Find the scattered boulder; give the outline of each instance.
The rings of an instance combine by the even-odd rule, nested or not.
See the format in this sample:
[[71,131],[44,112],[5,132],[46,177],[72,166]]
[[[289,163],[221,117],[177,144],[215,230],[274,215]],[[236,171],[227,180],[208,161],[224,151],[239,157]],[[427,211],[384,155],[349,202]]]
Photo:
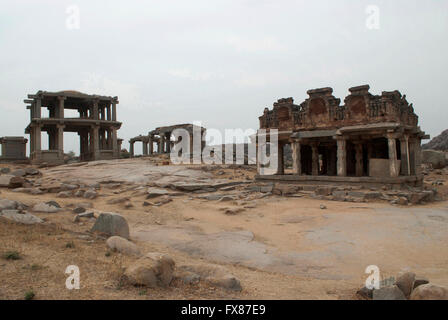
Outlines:
[[11,172],[10,168],[4,167],[5,168],[1,168],[0,171],[1,174],[9,174]]
[[25,180],[21,177],[16,176],[12,175],[0,175],[0,187],[17,188],[22,187],[25,182]]
[[448,300],[448,290],[444,287],[429,283],[428,284],[424,284],[420,285],[412,291],[412,293],[410,297],[410,300]]
[[60,190],[63,191],[72,191],[77,189],[80,187],[77,185],[71,184],[67,184],[63,183],[60,186]]
[[13,200],[5,199],[0,199],[0,210],[12,210],[17,209],[18,205],[18,202]]
[[409,297],[413,289],[415,280],[415,273],[410,272],[406,272],[400,275],[399,275],[395,282],[395,284],[404,294],[407,298]]
[[88,189],[90,190],[85,191],[83,197],[87,199],[95,199],[98,195],[96,191],[92,189]]
[[72,192],[70,191],[62,191],[58,193],[57,197],[60,198],[68,198],[72,196]]
[[77,214],[84,213],[86,210],[86,208],[79,206],[77,208],[76,206],[73,210],[73,213]]
[[106,242],[107,245],[110,249],[115,250],[121,253],[129,255],[134,255],[139,256],[141,255],[140,251],[136,245],[128,240],[119,236],[113,236],[109,238],[108,238]]
[[130,200],[130,198],[128,197],[117,197],[119,198],[114,198],[107,201],[106,203],[109,204],[116,204],[123,203]]
[[48,203],[42,203],[44,202],[33,205],[35,206],[31,209],[35,212],[54,213],[58,212],[60,209],[61,208],[53,205],[54,204]]
[[73,222],[75,222],[75,223],[79,222],[81,218],[94,218],[94,213],[92,212],[85,212],[83,213],[77,214],[74,218]]
[[393,286],[382,287],[379,289],[375,289],[373,292],[372,296],[373,300],[406,300],[406,298],[403,292],[395,285],[391,285]]
[[26,171],[23,169],[17,169],[13,171],[12,170],[11,175],[18,177],[22,177],[26,175]]
[[417,288],[419,286],[424,284],[428,284],[429,282],[429,280],[425,277],[419,276],[421,277],[416,277],[414,283],[413,289]]
[[178,271],[177,277],[182,279],[185,283],[185,279],[198,278],[205,281],[214,286],[236,291],[241,291],[242,289],[240,282],[235,276],[231,274],[223,267],[215,265],[207,264],[203,264],[199,265],[186,265],[180,266]]
[[17,210],[5,210],[1,212],[0,213],[0,217],[3,217],[9,220],[16,221],[14,222],[25,224],[32,224],[43,223],[43,220],[31,214],[27,213],[22,213],[14,212]]
[[83,197],[85,192],[84,190],[77,190],[74,194],[75,197]]
[[45,203],[47,204],[58,208],[62,208],[61,207],[56,201],[49,201],[47,202]]
[[139,259],[125,271],[125,275],[129,282],[134,285],[144,285],[152,288],[159,287],[168,287],[172,280],[175,264],[174,260],[167,255],[159,253],[149,253]]
[[433,169],[441,169],[445,167],[446,165],[445,153],[441,151],[431,150],[422,150],[422,163],[430,164],[431,165]]
[[40,171],[34,168],[30,167],[26,168],[25,171],[26,175],[36,175],[40,174]]
[[120,236],[124,238],[129,239],[130,235],[129,234],[129,227],[127,222],[121,215],[114,213],[101,213],[97,219],[91,230],[93,232],[97,232],[104,233],[110,236]]

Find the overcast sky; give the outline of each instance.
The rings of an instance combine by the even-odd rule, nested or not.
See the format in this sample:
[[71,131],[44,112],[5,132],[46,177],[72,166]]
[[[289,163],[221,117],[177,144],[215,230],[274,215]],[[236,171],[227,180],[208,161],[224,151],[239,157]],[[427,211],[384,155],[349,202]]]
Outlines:
[[[308,89],[330,86],[342,101],[352,86],[370,84],[372,94],[398,89],[413,103],[422,129],[433,136],[448,128],[447,92],[448,86],[448,0],[369,0],[321,0],[313,1],[273,0],[105,1],[70,1],[2,0],[0,7],[0,136],[23,135],[29,120],[29,113],[23,102],[27,94],[39,91],[77,90],[85,93],[118,96],[120,101],[117,111],[118,118],[123,124],[117,135],[125,140],[123,147],[129,148],[128,139],[163,125],[200,121],[208,128],[258,128],[258,118],[265,108],[281,97],[293,97],[298,104],[304,100]],[[73,150],[78,153],[79,143],[76,134],[65,134],[65,151]],[[379,8],[379,25],[375,24],[377,16],[367,9],[370,4]],[[79,9],[79,29],[76,22],[76,10]],[[136,151],[142,147],[136,144]]]

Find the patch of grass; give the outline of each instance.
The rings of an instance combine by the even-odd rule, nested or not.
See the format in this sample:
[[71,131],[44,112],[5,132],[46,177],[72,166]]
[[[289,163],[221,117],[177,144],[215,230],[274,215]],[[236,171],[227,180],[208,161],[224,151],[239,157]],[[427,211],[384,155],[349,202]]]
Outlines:
[[74,242],[72,241],[66,243],[66,248],[74,248],[75,246]]
[[9,260],[17,260],[21,259],[21,257],[18,251],[6,251],[2,256],[4,259]]
[[143,289],[139,291],[139,296],[142,296],[147,295],[147,290],[145,289]]
[[32,300],[35,296],[35,294],[33,290],[31,289],[32,290],[28,290],[25,294],[24,296],[25,300]]

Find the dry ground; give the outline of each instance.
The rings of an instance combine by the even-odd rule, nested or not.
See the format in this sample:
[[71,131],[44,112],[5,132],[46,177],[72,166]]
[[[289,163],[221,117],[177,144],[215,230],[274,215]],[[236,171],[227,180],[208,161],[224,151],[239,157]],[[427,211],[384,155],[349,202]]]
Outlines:
[[[186,193],[180,196],[172,197],[173,201],[160,207],[142,205],[146,197],[131,187],[136,184],[145,185],[157,179],[170,179],[174,176],[193,181],[212,178],[239,180],[245,181],[253,176],[253,170],[220,168],[197,175],[201,170],[181,171],[173,166],[154,166],[157,161],[145,159],[134,159],[123,161],[42,169],[44,182],[57,183],[75,178],[92,182],[104,180],[120,180],[125,182],[116,189],[109,189],[102,185],[99,197],[92,201],[95,211],[118,212],[126,218],[129,224],[133,241],[145,252],[155,251],[167,253],[173,257],[177,265],[196,263],[209,263],[222,265],[240,280],[243,288],[241,293],[213,287],[204,283],[189,285],[176,281],[167,289],[148,289],[130,286],[122,281],[123,270],[134,258],[107,250],[104,239],[88,232],[95,221],[85,220],[81,224],[73,223],[73,214],[70,210],[78,202],[87,202],[81,198],[61,199],[50,193],[34,196],[2,189],[0,198],[19,200],[27,204],[55,199],[65,209],[57,213],[36,215],[46,220],[45,224],[29,226],[16,224],[0,219],[0,254],[16,250],[21,258],[17,260],[0,259],[0,299],[23,299],[26,292],[31,290],[36,294],[35,299],[356,299],[354,292],[363,285],[366,276],[364,269],[371,264],[379,265],[383,278],[396,275],[401,270],[410,269],[418,274],[427,276],[433,283],[448,286],[448,202],[444,201],[422,206],[403,207],[382,203],[348,203],[302,198],[284,198],[277,196],[258,198],[244,195],[240,201],[219,201],[199,199],[197,194]],[[65,286],[67,265],[78,265],[81,273],[81,290],[67,290]],[[133,207],[125,208],[123,204],[106,204],[113,197],[129,197]],[[245,210],[233,215],[225,214],[223,208],[241,208]],[[433,172],[427,178],[446,179],[446,175]],[[238,187],[227,194],[244,194],[244,190]],[[446,185],[438,187],[440,193],[447,194]],[[328,209],[319,209],[323,203]]]

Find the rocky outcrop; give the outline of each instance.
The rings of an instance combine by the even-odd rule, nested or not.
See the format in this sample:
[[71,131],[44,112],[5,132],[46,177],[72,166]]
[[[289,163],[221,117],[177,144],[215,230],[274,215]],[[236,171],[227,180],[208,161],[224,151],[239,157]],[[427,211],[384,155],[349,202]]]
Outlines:
[[430,164],[431,165],[433,169],[440,169],[445,167],[446,165],[446,158],[445,153],[441,151],[431,150],[423,150],[422,153],[422,162],[426,164]]
[[422,146],[423,149],[430,149],[442,151],[448,151],[448,129],[446,130],[445,130],[439,135],[433,138],[430,142],[423,145]]

